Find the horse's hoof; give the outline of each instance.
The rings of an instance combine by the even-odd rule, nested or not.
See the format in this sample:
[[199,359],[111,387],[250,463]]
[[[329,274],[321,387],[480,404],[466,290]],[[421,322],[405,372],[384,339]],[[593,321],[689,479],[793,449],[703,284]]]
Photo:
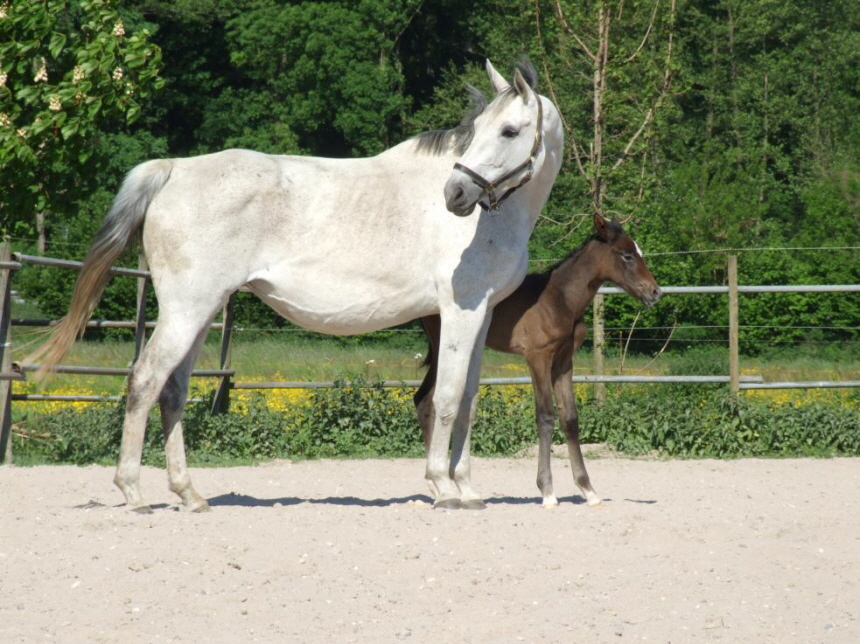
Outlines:
[[450,510],[460,509],[464,507],[463,503],[457,498],[449,498],[451,499],[439,500],[436,501],[433,506],[434,509],[452,509]]
[[487,507],[484,501],[480,499],[472,499],[472,500],[461,502],[461,508],[469,510],[483,510]]
[[152,508],[148,505],[143,505],[135,507],[130,510],[137,514],[146,515],[153,514]]
[[181,507],[185,510],[184,511],[192,513],[205,513],[210,511],[210,506],[205,500],[201,500],[201,501],[190,503]]

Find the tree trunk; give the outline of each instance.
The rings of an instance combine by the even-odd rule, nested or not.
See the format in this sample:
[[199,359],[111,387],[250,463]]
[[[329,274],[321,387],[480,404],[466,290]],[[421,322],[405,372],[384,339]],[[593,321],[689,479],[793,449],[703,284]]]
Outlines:
[[37,241],[37,253],[44,256],[46,249],[46,241],[45,218],[45,213],[42,211],[36,213]]

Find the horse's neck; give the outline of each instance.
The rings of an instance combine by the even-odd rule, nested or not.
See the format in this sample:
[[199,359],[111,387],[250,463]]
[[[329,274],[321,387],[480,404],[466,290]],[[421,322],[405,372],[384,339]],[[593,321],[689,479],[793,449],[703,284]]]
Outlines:
[[577,253],[554,270],[550,278],[550,285],[558,291],[570,316],[574,319],[581,318],[600,287],[606,280],[605,276],[601,275],[598,269],[600,263],[598,255],[606,244],[591,240]]

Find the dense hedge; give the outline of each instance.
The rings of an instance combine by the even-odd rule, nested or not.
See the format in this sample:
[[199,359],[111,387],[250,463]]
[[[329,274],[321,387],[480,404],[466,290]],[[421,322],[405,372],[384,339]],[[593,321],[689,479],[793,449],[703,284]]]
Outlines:
[[[611,388],[603,407],[586,400],[580,406],[583,443],[604,443],[627,455],[653,454],[678,457],[825,456],[860,455],[860,395],[855,392],[844,397],[796,405],[744,398],[734,401],[722,386]],[[382,388],[381,383],[362,383],[339,383],[335,389],[316,391],[308,402],[287,413],[271,410],[259,395],[244,410],[210,417],[207,403],[191,406],[185,416],[185,436],[190,463],[250,462],[274,458],[365,457],[422,456],[424,447],[408,391]],[[123,405],[69,410],[25,422],[13,445],[18,463],[107,463],[115,460],[119,450]],[[483,388],[472,439],[473,454],[487,456],[513,455],[536,442],[532,396],[525,387],[513,392],[495,388]],[[156,414],[151,416],[143,460],[157,466],[164,461]],[[555,442],[564,442],[558,430]]]

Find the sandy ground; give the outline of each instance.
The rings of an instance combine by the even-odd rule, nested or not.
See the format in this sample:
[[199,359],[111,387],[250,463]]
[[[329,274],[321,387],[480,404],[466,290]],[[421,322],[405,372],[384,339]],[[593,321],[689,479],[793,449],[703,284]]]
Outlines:
[[0,468],[0,642],[111,642],[470,643],[495,642],[825,643],[858,644],[860,635],[860,459],[701,461],[589,460],[590,474],[604,505],[588,508],[575,490],[566,461],[553,459],[560,508],[545,511],[538,502],[533,459],[475,460],[474,481],[490,502],[485,511],[433,511],[425,491],[421,460],[280,462],[254,467],[193,470],[196,488],[210,500],[212,512],[200,516],[177,511],[163,471],[146,468],[142,485],[156,512],[146,517],[127,512],[112,484],[112,467]]

